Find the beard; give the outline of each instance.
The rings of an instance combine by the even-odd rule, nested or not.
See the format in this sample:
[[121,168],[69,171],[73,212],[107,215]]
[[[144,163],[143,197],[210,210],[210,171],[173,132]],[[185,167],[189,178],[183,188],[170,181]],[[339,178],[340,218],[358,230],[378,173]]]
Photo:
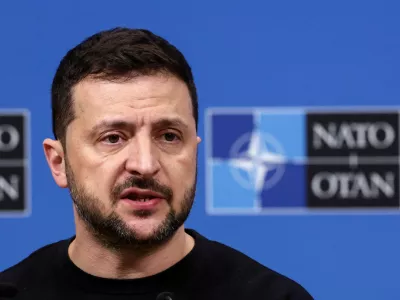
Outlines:
[[[164,196],[170,208],[164,220],[146,237],[140,237],[140,234],[134,229],[129,227],[117,213],[113,210],[109,215],[104,214],[104,206],[98,198],[76,181],[72,169],[66,159],[66,174],[68,182],[70,194],[79,218],[85,223],[86,227],[89,231],[104,247],[115,250],[126,248],[138,250],[146,252],[165,243],[173,237],[175,233],[184,223],[187,219],[193,205],[195,196],[197,179],[197,166],[194,183],[185,191],[181,204],[180,210],[176,211],[171,204],[174,195],[171,188],[161,184],[154,179],[150,178],[145,178],[132,176],[122,183],[118,185],[111,191],[110,196],[112,207],[114,207],[119,200],[121,192],[125,189],[132,187],[151,190]],[[135,216],[142,218],[150,216],[153,212],[146,210],[139,210],[134,212]]]

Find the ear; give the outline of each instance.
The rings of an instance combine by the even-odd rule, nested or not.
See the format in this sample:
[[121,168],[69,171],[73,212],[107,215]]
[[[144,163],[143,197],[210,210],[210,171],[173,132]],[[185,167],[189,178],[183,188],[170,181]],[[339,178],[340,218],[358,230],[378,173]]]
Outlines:
[[197,137],[197,143],[198,145],[201,141],[201,139],[198,135]]
[[53,177],[57,185],[62,188],[66,188],[68,186],[67,181],[65,170],[65,166],[64,151],[62,146],[60,142],[56,140],[49,139],[45,139],[43,143],[44,152]]

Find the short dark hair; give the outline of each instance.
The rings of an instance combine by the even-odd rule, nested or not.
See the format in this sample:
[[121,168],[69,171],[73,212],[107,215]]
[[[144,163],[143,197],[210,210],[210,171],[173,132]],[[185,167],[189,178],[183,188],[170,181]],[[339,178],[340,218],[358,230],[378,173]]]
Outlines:
[[51,90],[53,133],[56,139],[65,142],[66,128],[74,118],[74,114],[72,94],[72,88],[79,82],[89,76],[104,79],[128,79],[134,76],[163,73],[173,75],[182,80],[187,86],[191,97],[194,117],[197,131],[198,117],[198,102],[196,88],[190,66],[181,52],[166,40],[148,30],[116,27],[112,29],[99,32],[91,36],[69,51],[61,61],[54,77]]

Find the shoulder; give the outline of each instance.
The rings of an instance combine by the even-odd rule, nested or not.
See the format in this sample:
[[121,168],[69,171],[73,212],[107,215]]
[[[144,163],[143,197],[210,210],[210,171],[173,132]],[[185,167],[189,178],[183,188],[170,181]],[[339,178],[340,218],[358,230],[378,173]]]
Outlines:
[[[206,259],[214,273],[220,275],[227,288],[235,292],[236,296],[242,293],[244,297],[259,297],[262,299],[313,300],[312,296],[297,282],[265,266],[241,252],[229,246],[216,241],[209,240],[195,232],[199,240],[207,250]],[[216,277],[213,279],[219,281]]]
[[[55,266],[59,263],[59,258],[62,254],[63,251],[67,248],[69,240],[62,240],[57,242],[49,244],[38,249],[33,252],[28,256],[16,264],[0,272],[0,282],[10,282],[15,283],[27,281],[32,281],[33,279],[38,277],[38,274],[49,274],[48,272]],[[42,272],[38,272],[39,269]]]

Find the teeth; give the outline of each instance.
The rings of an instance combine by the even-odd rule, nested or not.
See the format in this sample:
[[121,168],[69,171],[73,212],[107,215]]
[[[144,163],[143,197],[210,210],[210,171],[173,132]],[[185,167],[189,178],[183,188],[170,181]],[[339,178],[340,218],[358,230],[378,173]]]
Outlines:
[[144,198],[146,199],[137,199],[137,201],[141,202],[145,202],[151,199],[147,198]]

